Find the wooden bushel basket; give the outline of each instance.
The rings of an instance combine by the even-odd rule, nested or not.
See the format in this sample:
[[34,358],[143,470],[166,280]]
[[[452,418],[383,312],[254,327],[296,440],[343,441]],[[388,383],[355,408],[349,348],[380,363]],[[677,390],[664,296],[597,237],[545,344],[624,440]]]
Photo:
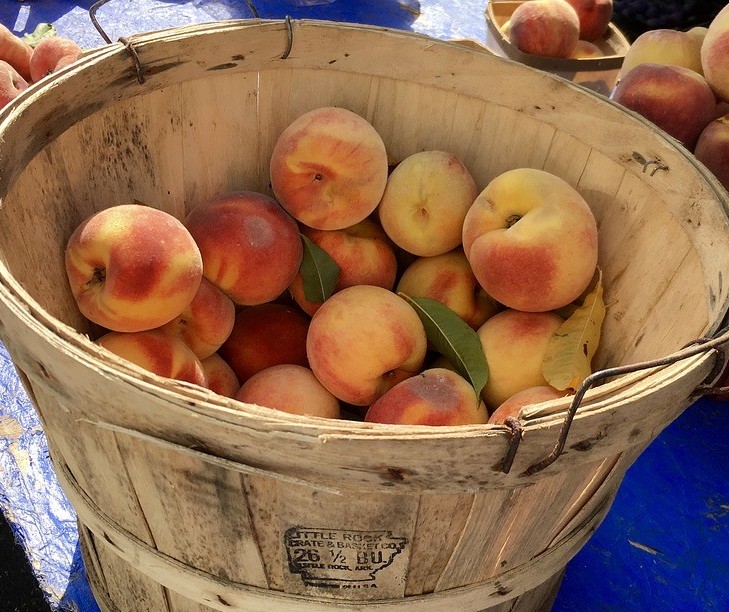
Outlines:
[[523,438],[507,474],[503,464],[513,436],[507,427],[487,425],[437,428],[377,425],[294,416],[232,401],[192,385],[159,378],[101,349],[88,338],[94,331],[78,312],[66,283],[62,253],[70,233],[89,213],[136,198],[182,218],[200,200],[230,189],[269,190],[268,160],[277,135],[299,114],[322,105],[344,106],[366,117],[380,132],[394,160],[423,149],[445,149],[460,156],[482,189],[499,172],[528,165],[561,175],[581,192],[597,216],[607,315],[595,368],[625,366],[674,354],[696,339],[716,337],[728,306],[729,239],[726,192],[688,152],[639,117],[564,80],[477,50],[400,31],[322,22],[230,21],[144,34],[130,39],[140,65],[121,42],[99,49],[25,93],[0,113],[0,334],[43,421],[57,474],[79,517],[86,567],[102,610],[198,612],[210,610],[352,611],[533,610],[549,607],[565,566],[603,519],[627,468],[656,435],[686,408],[720,363],[712,341],[663,366],[627,368],[586,391],[558,459],[540,471],[531,470],[555,448],[571,401],[569,397],[530,408],[521,415]]

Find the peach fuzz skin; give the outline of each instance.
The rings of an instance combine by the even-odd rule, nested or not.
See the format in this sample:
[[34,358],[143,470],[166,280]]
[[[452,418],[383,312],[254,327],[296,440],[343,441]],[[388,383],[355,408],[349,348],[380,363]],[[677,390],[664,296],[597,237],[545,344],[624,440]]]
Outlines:
[[0,107],[4,106],[14,99],[29,86],[25,79],[20,75],[14,67],[7,62],[0,60]]
[[577,14],[579,23],[579,38],[586,41],[592,41],[596,40],[604,35],[609,27],[613,12],[613,0],[565,0],[570,4]]
[[99,338],[96,342],[101,346],[120,357],[135,364],[140,367],[160,376],[187,382],[203,387],[207,387],[207,380],[201,363],[188,346],[180,339],[169,334],[162,333],[156,330],[149,330],[135,333],[110,332]]
[[463,221],[478,192],[474,179],[459,158],[450,153],[434,150],[412,154],[398,164],[389,176],[385,190],[377,210],[380,223],[387,234],[396,245],[409,253],[419,256],[436,256],[460,246]]
[[701,48],[702,38],[682,31],[664,28],[646,31],[637,37],[627,50],[619,74],[620,79],[631,70],[642,63],[651,63],[683,66],[703,75],[701,60]]
[[519,4],[512,14],[509,23],[509,40],[522,52],[545,57],[564,58],[569,57],[573,51],[579,39],[580,24],[576,11],[564,0],[531,0]]
[[274,199],[259,193],[247,191],[239,191],[220,195],[197,206],[188,214],[185,224],[199,246],[204,266],[204,276],[223,291],[238,305],[253,305],[265,303],[275,299],[287,289],[298,272],[303,255],[303,248],[297,224]]
[[263,406],[292,414],[336,419],[341,418],[340,401],[323,387],[310,369],[297,365],[285,364],[268,368],[256,374],[243,384],[235,397],[238,401]]
[[472,328],[476,329],[498,310],[498,304],[480,287],[462,250],[457,249],[438,256],[418,258],[405,269],[397,285],[397,292],[413,297],[423,297],[433,299],[443,304],[452,310]]
[[82,50],[80,46],[74,41],[66,37],[60,36],[52,36],[47,38],[42,39],[34,49],[31,57],[29,67],[32,80],[36,82],[66,65],[75,61],[80,57]]
[[525,311],[548,311],[563,307],[579,297],[592,279],[597,264],[598,246],[597,226],[591,210],[579,193],[562,179],[544,171],[527,168],[518,168],[503,173],[492,180],[477,198],[466,217],[463,228],[463,245],[466,256],[479,283],[492,298],[508,307]]
[[322,384],[341,401],[360,406],[369,405],[397,383],[419,372],[426,354],[427,340],[424,328],[417,314],[404,299],[383,288],[365,285],[359,285],[343,289],[326,300],[311,320],[307,341],[307,354],[311,369]]
[[708,168],[725,188],[729,191],[729,113],[709,123],[704,129],[700,135],[694,150],[694,156]]
[[0,23],[0,59],[11,65],[22,77],[28,83],[32,82],[30,67],[30,62],[33,52],[33,48],[24,40],[20,37],[15,35],[11,30],[4,25]]
[[542,386],[530,387],[514,394],[505,401],[493,411],[488,420],[488,424],[504,424],[505,420],[510,417],[518,418],[521,411],[524,407],[563,397],[567,394],[547,385]]
[[240,383],[236,375],[224,359],[218,353],[214,353],[201,360],[201,364],[207,381],[207,388],[221,396],[233,398],[240,388]]
[[542,364],[550,339],[563,322],[562,318],[554,313],[531,313],[512,310],[505,310],[493,316],[477,331],[489,368],[489,377],[481,395],[490,411],[494,410],[514,394],[530,387],[548,385],[542,373]]
[[722,100],[729,102],[729,4],[720,10],[709,25],[701,48],[701,61],[704,75],[707,81],[718,97]]
[[621,105],[641,115],[678,140],[688,149],[692,151],[702,130],[713,119],[716,108],[716,98],[708,83],[700,74],[682,66],[668,65],[646,62],[638,65],[629,71],[616,85],[611,95],[611,99]]
[[128,332],[148,330],[165,324],[179,315],[191,302],[198,290],[202,277],[202,261],[200,251],[186,228],[173,216],[160,210],[137,204],[124,204],[105,209],[84,220],[69,237],[65,252],[65,263],[70,289],[82,314],[91,321],[110,330]]
[[[302,228],[302,233],[325,251],[340,268],[340,275],[334,291],[359,284],[379,286],[389,290],[393,288],[397,272],[397,260],[393,249],[385,233],[377,223],[367,219],[351,227],[339,230],[318,230],[310,228]],[[307,301],[300,272],[290,287],[290,293],[298,305],[311,317],[321,305],[321,302]]]
[[280,364],[293,364],[307,366],[306,341],[309,324],[309,318],[296,307],[277,303],[268,303],[241,309],[236,315],[232,331],[218,352],[233,370],[241,383],[263,369]]
[[305,113],[292,122],[282,133],[275,144],[270,161],[270,180],[275,197],[292,216],[303,224],[312,228],[330,230],[347,228],[363,220],[374,211],[384,192],[388,171],[388,159],[384,143],[374,127],[362,117],[351,111],[337,107],[321,107]]
[[397,384],[370,406],[365,415],[365,422],[400,424],[442,426],[486,423],[488,416],[484,405],[478,398],[473,387],[462,377],[450,370],[434,368],[426,370]]
[[200,359],[204,359],[217,351],[231,333],[236,315],[235,305],[229,297],[209,281],[203,277],[197,292],[189,304],[180,315],[159,329],[179,336],[193,351]]

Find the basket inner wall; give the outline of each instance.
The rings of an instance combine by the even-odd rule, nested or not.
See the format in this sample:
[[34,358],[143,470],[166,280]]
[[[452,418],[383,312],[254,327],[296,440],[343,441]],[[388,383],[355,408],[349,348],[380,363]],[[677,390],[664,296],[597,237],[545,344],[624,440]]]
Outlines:
[[709,322],[701,261],[689,237],[651,185],[587,143],[517,110],[482,99],[395,79],[324,69],[279,69],[262,72],[240,72],[187,81],[118,102],[82,120],[51,143],[28,166],[3,202],[0,244],[4,261],[13,275],[46,311],[80,332],[94,337],[101,333],[80,316],[66,283],[63,256],[66,241],[75,227],[89,215],[108,206],[137,200],[183,218],[195,205],[218,193],[243,189],[270,193],[267,162],[278,135],[298,115],[320,105],[344,106],[366,117],[383,137],[392,161],[421,150],[440,149],[456,153],[471,171],[480,190],[497,174],[515,167],[535,167],[556,173],[578,189],[591,207],[599,224],[601,266],[608,310],[600,350],[594,362],[596,368],[623,364],[667,354],[702,334]]

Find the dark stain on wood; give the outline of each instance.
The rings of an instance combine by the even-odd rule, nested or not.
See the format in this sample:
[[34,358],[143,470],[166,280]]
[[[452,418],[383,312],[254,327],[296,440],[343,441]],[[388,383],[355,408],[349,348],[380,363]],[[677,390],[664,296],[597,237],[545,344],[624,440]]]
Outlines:
[[225,70],[234,68],[238,66],[238,64],[234,62],[227,62],[229,63],[218,64],[220,65],[213,66],[207,69],[208,71],[212,71]]

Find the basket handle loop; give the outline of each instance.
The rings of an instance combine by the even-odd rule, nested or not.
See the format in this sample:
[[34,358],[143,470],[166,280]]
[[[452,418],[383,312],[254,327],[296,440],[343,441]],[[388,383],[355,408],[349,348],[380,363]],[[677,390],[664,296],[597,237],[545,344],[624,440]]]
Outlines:
[[[721,372],[724,367],[724,352],[721,347],[729,341],[729,327],[726,327],[713,338],[702,337],[693,341],[680,350],[662,358],[596,371],[585,378],[577,390],[567,411],[559,433],[558,439],[552,451],[544,458],[527,469],[526,474],[531,475],[544,469],[553,463],[563,451],[570,428],[576,413],[587,391],[595,384],[607,378],[653,368],[667,366],[709,350],[717,351],[719,357],[707,380],[713,381]],[[511,445],[503,464],[503,473],[508,473],[514,458],[515,452]],[[698,388],[699,394],[712,394],[710,385],[703,385]],[[725,388],[718,388],[717,393],[721,390],[729,390]],[[512,432],[512,440],[515,438]]]
[[[111,0],[98,0],[93,3],[89,9],[89,17],[96,30],[107,44],[112,44],[111,40],[99,22],[96,16],[96,11]],[[117,40],[122,43],[128,50],[134,60],[138,83],[142,84],[146,81],[143,72],[143,68],[138,54],[131,41],[125,37],[121,37]],[[293,44],[293,39],[294,35],[291,16],[286,15],[284,19],[287,31],[287,44],[285,49],[281,56],[281,59],[287,59],[290,55]],[[249,7],[256,18],[260,17],[254,6],[249,2]]]

